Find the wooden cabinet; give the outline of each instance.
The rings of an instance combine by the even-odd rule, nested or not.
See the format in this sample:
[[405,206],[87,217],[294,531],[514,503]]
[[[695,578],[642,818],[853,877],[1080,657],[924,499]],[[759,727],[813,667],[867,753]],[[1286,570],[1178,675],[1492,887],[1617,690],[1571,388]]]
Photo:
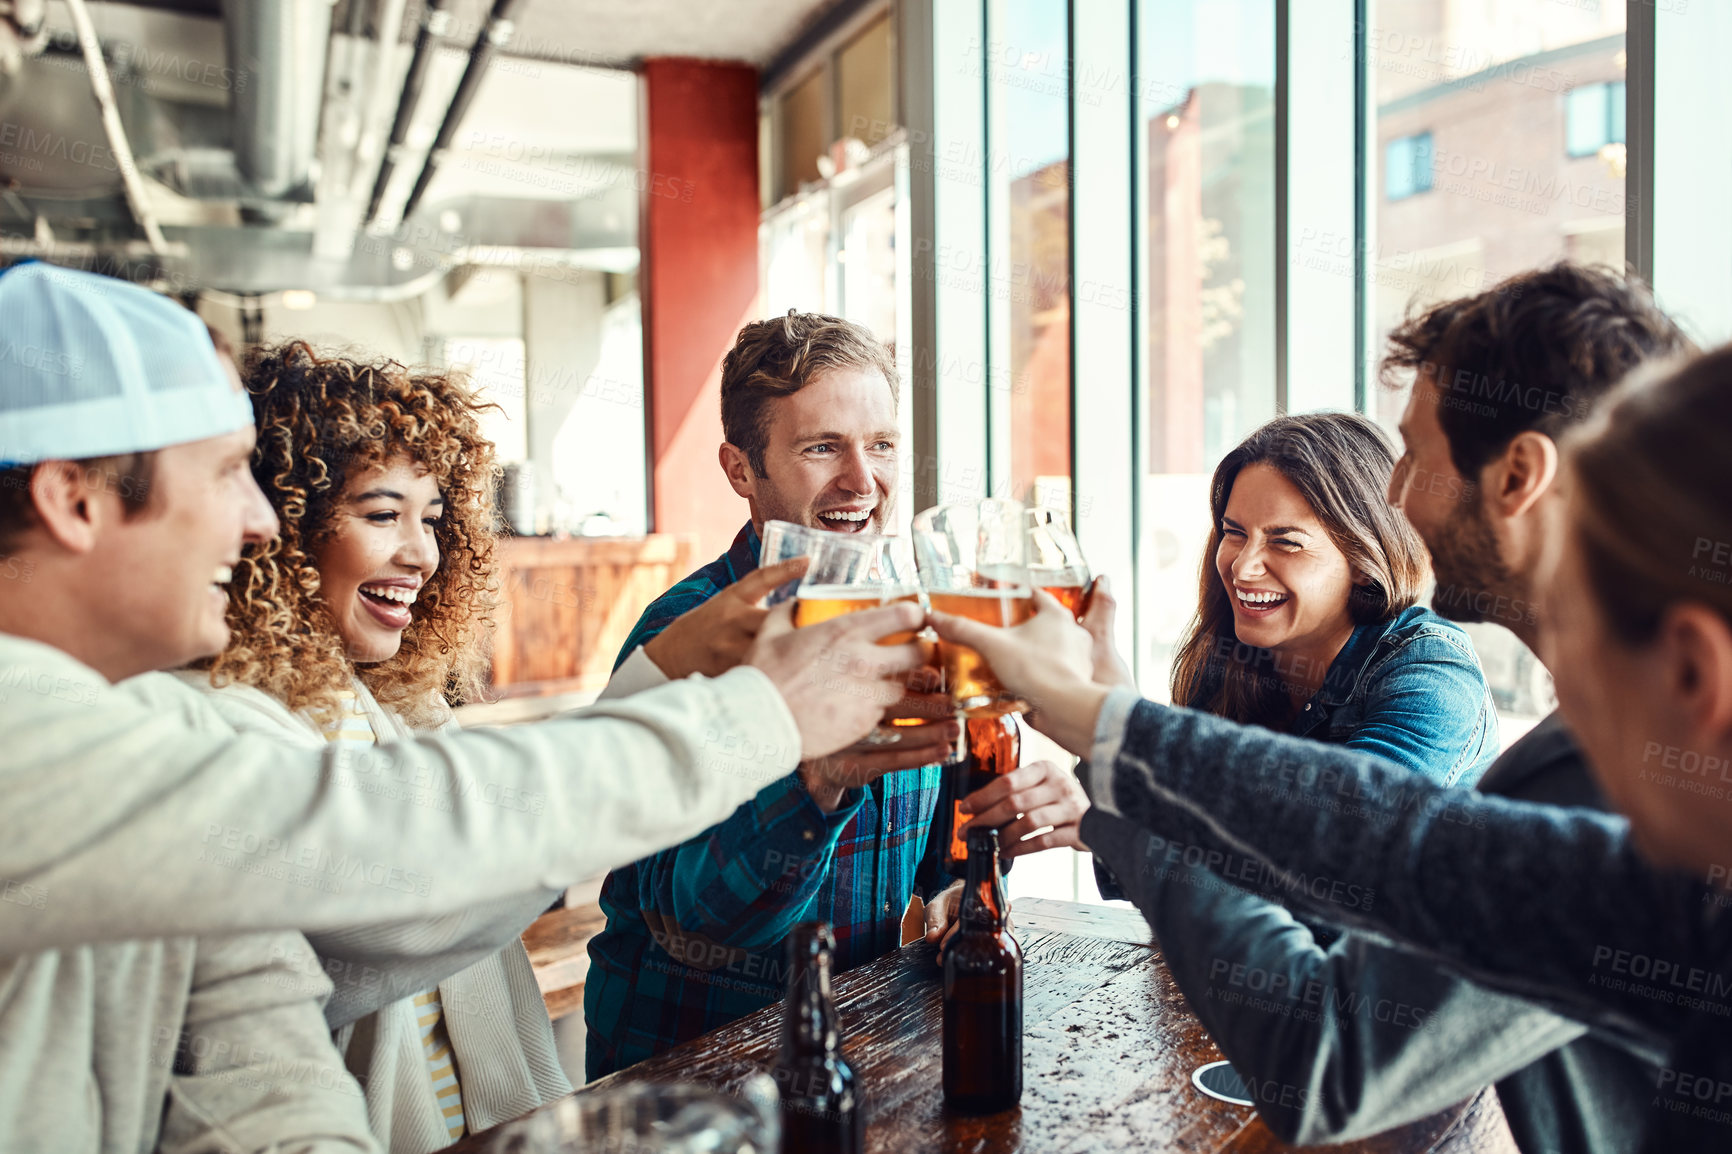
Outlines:
[[662,534],[639,538],[505,538],[496,546],[501,570],[501,605],[496,615],[492,662],[492,692],[502,698],[599,691],[606,683],[619,650],[646,606],[695,568],[695,536]]

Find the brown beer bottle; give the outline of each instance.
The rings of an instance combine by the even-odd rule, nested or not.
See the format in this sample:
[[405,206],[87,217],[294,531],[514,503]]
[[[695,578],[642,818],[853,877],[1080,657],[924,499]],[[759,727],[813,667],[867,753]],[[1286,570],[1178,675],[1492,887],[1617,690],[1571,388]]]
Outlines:
[[781,1052],[771,1073],[780,1094],[783,1154],[857,1154],[864,1151],[864,1104],[853,1071],[842,1055],[838,1015],[831,992],[831,959],[834,941],[831,926],[823,921],[799,924],[787,939],[789,968]]
[[992,829],[968,830],[969,857],[958,931],[945,948],[943,967],[942,1086],[947,1104],[958,1112],[974,1114],[994,1113],[1017,1106],[1022,1092],[1023,966],[1021,949],[1007,929],[1007,900],[998,868],[998,834]]
[[990,783],[998,776],[1012,772],[1018,765],[1021,738],[1012,714],[964,720],[964,757],[945,765],[944,801],[948,806],[944,861],[945,872],[954,877],[962,877],[970,855],[961,830],[967,819],[958,806],[965,797]]

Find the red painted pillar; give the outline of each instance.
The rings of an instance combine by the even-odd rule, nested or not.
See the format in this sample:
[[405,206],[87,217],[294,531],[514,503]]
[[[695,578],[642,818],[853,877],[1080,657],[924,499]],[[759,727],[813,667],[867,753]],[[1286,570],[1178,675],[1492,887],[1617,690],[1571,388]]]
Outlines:
[[724,551],[747,516],[747,506],[729,488],[717,460],[722,437],[719,409],[720,365],[739,328],[756,316],[758,287],[758,77],[754,67],[686,59],[651,59],[642,68],[645,173],[640,233],[645,377],[654,530],[699,534],[701,559],[705,562]]

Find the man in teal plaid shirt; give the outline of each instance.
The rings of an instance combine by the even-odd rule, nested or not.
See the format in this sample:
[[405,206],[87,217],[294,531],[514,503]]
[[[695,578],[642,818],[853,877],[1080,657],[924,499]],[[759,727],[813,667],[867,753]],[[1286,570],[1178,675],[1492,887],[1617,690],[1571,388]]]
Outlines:
[[[928,922],[942,926],[954,919],[956,887],[923,858],[941,784],[940,762],[958,734],[954,720],[909,729],[899,744],[802,764],[798,772],[770,786],[724,821],[684,843],[609,874],[601,896],[607,928],[590,943],[591,968],[586,984],[587,1074],[592,1079],[646,1058],[779,999],[784,985],[783,942],[796,922],[825,919],[835,928],[837,968],[845,969],[900,947],[903,912],[916,891],[932,901]],[[743,328],[722,370],[723,467],[733,487],[750,504],[751,518],[726,554],[682,580],[647,609],[621,651],[615,682],[720,671],[685,662],[656,640],[678,617],[706,605],[685,630],[716,650],[755,633],[763,576],[727,592],[758,568],[760,527],[773,518],[843,532],[883,532],[890,522],[898,464],[896,373],[888,351],[861,327],[832,317],[794,313]]]

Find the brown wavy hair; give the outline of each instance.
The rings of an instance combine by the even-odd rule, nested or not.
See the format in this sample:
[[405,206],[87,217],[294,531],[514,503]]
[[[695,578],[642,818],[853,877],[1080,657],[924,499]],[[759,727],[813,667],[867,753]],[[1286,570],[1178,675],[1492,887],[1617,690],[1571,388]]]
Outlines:
[[1210,492],[1212,526],[1201,568],[1198,612],[1176,654],[1171,685],[1173,702],[1240,722],[1278,729],[1293,712],[1286,681],[1269,650],[1249,650],[1238,642],[1231,603],[1216,566],[1226,507],[1238,476],[1248,465],[1265,464],[1274,468],[1299,490],[1338,548],[1369,584],[1353,586],[1348,599],[1349,616],[1355,625],[1388,621],[1417,602],[1429,574],[1427,555],[1415,529],[1387,502],[1386,491],[1397,457],[1382,431],[1366,417],[1351,413],[1325,412],[1278,417],[1259,428],[1225,456],[1213,474]]
[[[246,549],[228,586],[230,642],[208,666],[214,684],[245,683],[321,720],[336,713],[340,695],[357,675],[377,699],[412,727],[426,728],[442,722],[448,704],[475,699],[482,683],[496,594],[494,487],[497,473],[493,445],[482,435],[477,414],[491,406],[477,399],[462,374],[318,352],[299,340],[250,354],[241,376],[252,400],[258,437],[252,472],[282,524],[276,540]],[[350,477],[402,455],[429,469],[446,503],[435,531],[440,564],[420,592],[398,653],[387,661],[356,667],[322,599],[314,553],[332,531],[333,513]]]
[[829,372],[846,369],[881,372],[895,399],[900,391],[893,355],[864,326],[834,316],[791,310],[785,315],[746,324],[723,361],[720,386],[723,429],[726,441],[743,451],[754,474],[765,477],[770,401],[793,394]]

